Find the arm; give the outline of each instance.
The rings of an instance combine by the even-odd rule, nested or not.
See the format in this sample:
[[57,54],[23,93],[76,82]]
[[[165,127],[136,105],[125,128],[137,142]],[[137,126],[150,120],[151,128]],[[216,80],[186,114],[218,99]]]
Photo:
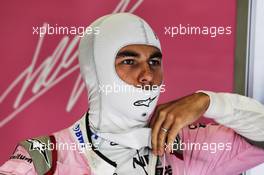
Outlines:
[[3,164],[0,168],[0,174],[9,175],[37,175],[36,171],[35,171],[32,159],[26,150],[21,146],[17,146],[17,147],[13,154],[8,161]]
[[260,103],[254,99],[243,96],[237,94],[225,93],[216,93],[208,91],[200,91],[207,94],[210,98],[210,104],[207,110],[204,115],[205,117],[213,119],[218,123],[233,129],[237,133],[242,136],[250,143],[254,145],[259,147],[264,148],[264,106]]
[[[206,91],[200,91],[200,92],[192,94],[170,102],[158,106],[154,112],[151,124],[152,130],[152,146],[154,154],[163,155],[165,145],[172,145],[177,135],[181,129],[197,121],[202,115],[215,120],[215,121],[232,129],[237,133],[246,138],[248,142],[257,146],[264,148],[264,145],[259,142],[264,141],[264,107],[258,101],[243,96],[227,93],[217,93]],[[168,148],[166,151],[170,151]]]

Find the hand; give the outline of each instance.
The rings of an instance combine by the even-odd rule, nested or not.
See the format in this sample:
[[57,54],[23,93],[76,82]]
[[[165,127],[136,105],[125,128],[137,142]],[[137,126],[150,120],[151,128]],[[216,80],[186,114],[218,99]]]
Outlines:
[[186,96],[177,100],[169,102],[165,104],[160,105],[155,109],[151,123],[152,133],[152,147],[154,155],[163,155],[166,141],[166,152],[170,152],[171,150],[170,148],[180,130],[184,127],[191,124],[199,119],[207,109],[210,103],[210,99],[208,95],[204,93],[200,92],[199,93],[195,93],[191,95]]

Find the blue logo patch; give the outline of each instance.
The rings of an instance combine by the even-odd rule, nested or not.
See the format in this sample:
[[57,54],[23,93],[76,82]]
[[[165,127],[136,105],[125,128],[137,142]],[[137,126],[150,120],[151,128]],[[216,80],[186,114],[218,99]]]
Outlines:
[[81,145],[82,143],[84,147],[84,142],[85,144],[82,132],[80,128],[80,124],[77,124],[73,129],[74,132],[76,137],[77,137],[78,140]]

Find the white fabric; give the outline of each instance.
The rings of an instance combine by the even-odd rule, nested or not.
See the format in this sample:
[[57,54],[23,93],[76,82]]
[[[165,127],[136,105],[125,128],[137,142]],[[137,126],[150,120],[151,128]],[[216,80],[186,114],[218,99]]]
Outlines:
[[[99,137],[92,137],[92,143],[98,145],[98,150],[111,160],[117,163],[117,168],[115,172],[119,175],[126,174],[136,175],[145,174],[153,174],[156,172],[148,173],[149,169],[155,170],[155,164],[152,160],[156,160],[150,152],[150,148],[151,129],[147,127],[151,115],[157,103],[160,91],[160,86],[154,90],[144,90],[128,84],[119,78],[115,69],[115,59],[118,52],[122,47],[133,44],[141,44],[153,46],[161,50],[160,43],[149,25],[142,19],[132,14],[126,13],[119,13],[102,17],[92,23],[89,27],[95,28],[99,28],[99,34],[87,34],[81,40],[79,47],[79,60],[82,75],[88,90],[89,98],[89,122],[91,130]],[[105,88],[109,87],[113,89],[114,86],[130,90],[124,90],[108,92]],[[140,166],[133,164],[136,158],[143,162]],[[146,161],[147,159],[151,159],[151,168]],[[119,145],[110,145],[115,142]]]
[[[102,137],[110,141],[114,140],[117,143],[129,147],[137,149],[150,145],[150,129],[146,127],[150,116],[156,106],[160,90],[160,87],[153,91],[142,90],[126,83],[120,79],[115,70],[115,56],[122,47],[132,44],[144,44],[154,46],[160,49],[160,45],[159,41],[150,27],[144,20],[132,14],[126,13],[118,13],[101,17],[89,26],[93,28],[98,27],[100,31],[98,35],[94,34],[86,34],[81,40],[79,48],[79,61],[82,75],[88,90],[90,107],[89,112],[90,123],[92,130]],[[103,92],[102,87],[117,85],[120,87],[129,87],[130,91],[115,93]],[[149,99],[155,99],[147,106],[135,106],[134,103],[140,100],[146,100]]]
[[231,128],[239,134],[251,140],[256,141],[264,141],[264,106],[259,102],[251,98],[236,94],[226,93],[217,93],[209,91],[199,91],[207,94],[210,98],[210,104],[207,110],[204,115],[205,117],[213,119],[217,122]]
[[[87,156],[85,156],[91,170],[95,175],[103,175],[101,174],[108,175],[113,175],[116,170],[116,168],[104,160],[93,151],[87,137],[86,130],[86,118],[85,120],[86,113],[81,119],[75,122],[72,126],[73,127],[68,128],[72,136],[78,144],[78,148],[81,154],[85,154]],[[76,134],[77,132],[79,133],[77,138]],[[80,138],[81,136],[81,140]]]
[[[120,145],[117,145],[104,139],[100,137],[96,137],[93,133],[91,138],[96,150],[99,150],[106,157],[117,164],[117,167],[115,167],[94,152],[91,147],[90,143],[86,134],[87,130],[86,129],[86,113],[82,118],[74,123],[70,128],[68,128],[70,132],[76,143],[78,143],[78,148],[81,154],[85,154],[86,159],[92,172],[96,175],[113,175],[115,172],[119,175],[124,175],[128,174],[133,175],[146,175],[146,171],[150,175],[155,175],[156,165],[157,161],[157,157],[150,153],[150,149],[146,147],[139,150],[134,149],[126,148]],[[164,161],[161,165],[165,162]]]

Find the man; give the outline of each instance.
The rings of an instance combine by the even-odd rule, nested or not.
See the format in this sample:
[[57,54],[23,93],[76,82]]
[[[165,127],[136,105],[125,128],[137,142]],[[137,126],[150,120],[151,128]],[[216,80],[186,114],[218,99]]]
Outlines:
[[[63,174],[114,175],[182,175],[186,174],[191,175],[219,174],[230,175],[237,174],[258,164],[264,162],[264,151],[252,144],[264,142],[264,109],[261,104],[250,98],[228,93],[198,92],[180,99],[163,104],[157,107],[151,123],[152,130],[148,127],[151,115],[156,106],[162,87],[162,56],[159,40],[150,27],[144,20],[134,15],[126,13],[105,15],[92,23],[90,27],[100,27],[100,35],[88,34],[82,38],[79,48],[79,58],[82,76],[87,87],[89,96],[89,110],[82,118],[70,127],[51,135],[27,140],[20,143],[11,157],[0,169],[1,174]],[[198,119],[203,114],[223,125],[204,124],[190,125]]]

